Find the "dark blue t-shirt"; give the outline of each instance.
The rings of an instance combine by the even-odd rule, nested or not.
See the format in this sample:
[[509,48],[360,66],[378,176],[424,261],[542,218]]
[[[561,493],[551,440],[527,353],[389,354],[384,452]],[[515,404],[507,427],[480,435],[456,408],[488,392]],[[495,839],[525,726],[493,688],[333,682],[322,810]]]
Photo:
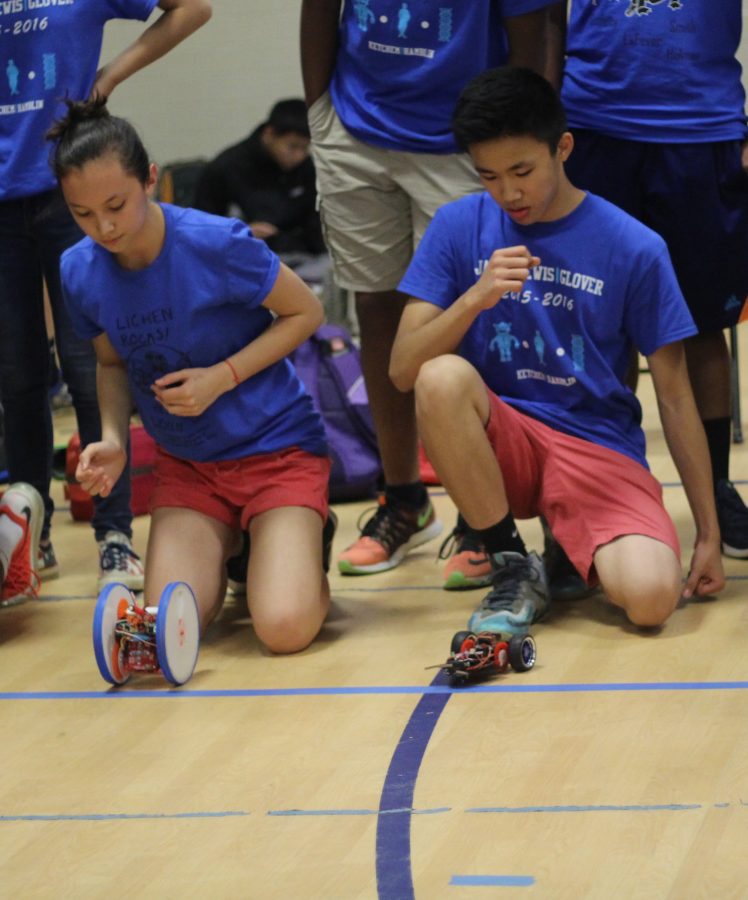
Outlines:
[[486,192],[461,199],[440,208],[428,229],[399,288],[402,292],[446,309],[476,283],[494,250],[523,244],[541,260],[519,294],[506,294],[493,309],[480,312],[457,351],[477,368],[489,388],[512,406],[554,428],[626,454],[646,466],[640,402],[624,383],[632,342],[647,356],[661,346],[695,334],[696,330],[676,280],[664,241],[655,233],[602,198],[589,193],[571,214],[557,221],[526,226],[515,225]]
[[260,371],[220,397],[198,417],[173,416],[157,403],[150,387],[159,376],[184,368],[211,366],[242,349],[271,325],[273,315],[261,305],[275,285],[279,269],[279,259],[259,240],[253,238],[245,223],[162,203],[166,227],[165,242],[157,259],[143,270],[124,270],[113,255],[87,237],[63,253],[61,271],[65,298],[76,331],[86,339],[105,333],[126,365],[129,383],[145,428],[162,448],[178,457],[200,461],[215,461],[277,451],[296,445],[318,456],[327,453],[322,423],[290,362],[286,358]]
[[449,123],[459,94],[468,81],[486,69],[504,64],[508,55],[502,20],[548,6],[553,0],[459,0],[446,4],[423,0],[345,0],[341,22],[337,60],[331,87],[333,105],[346,129],[365,143],[394,150],[427,153],[455,153],[456,148]]
[[741,67],[736,58],[742,26],[741,0],[599,0],[595,3],[573,0],[568,24],[566,64],[562,95],[571,127],[589,128],[617,138],[651,142],[717,142],[742,139],[747,135],[744,92],[741,80]]
[[0,36],[2,68],[0,79],[0,200],[29,196],[55,188],[56,181],[49,164],[50,144],[43,138],[53,121],[66,110],[61,98],[67,96],[78,101],[87,98],[93,86],[99,62],[104,26],[107,21],[115,18],[147,20],[158,0],[56,0],[52,2],[21,0],[0,1]]

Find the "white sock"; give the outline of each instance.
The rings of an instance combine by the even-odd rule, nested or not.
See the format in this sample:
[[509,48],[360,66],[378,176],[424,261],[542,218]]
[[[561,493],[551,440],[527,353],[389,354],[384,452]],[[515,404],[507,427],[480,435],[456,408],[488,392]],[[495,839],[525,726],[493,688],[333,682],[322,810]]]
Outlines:
[[4,574],[7,574],[12,556],[23,537],[24,532],[22,527],[17,524],[7,515],[0,515],[0,565],[2,565]]

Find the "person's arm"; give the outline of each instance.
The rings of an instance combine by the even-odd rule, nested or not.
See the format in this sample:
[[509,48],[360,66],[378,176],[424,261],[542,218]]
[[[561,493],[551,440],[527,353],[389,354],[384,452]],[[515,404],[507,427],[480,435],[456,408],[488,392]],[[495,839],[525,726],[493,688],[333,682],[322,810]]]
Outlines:
[[130,45],[98,71],[91,95],[109,96],[115,88],[133,74],[164,55],[209,20],[212,13],[211,0],[159,0],[158,5],[165,12]]
[[[565,1],[532,12],[506,18],[504,22],[508,46],[508,65],[528,68],[544,76],[559,90],[563,65],[563,53],[565,38]],[[563,32],[558,31],[563,22]]]
[[260,371],[286,357],[318,328],[324,320],[324,311],[320,301],[297,275],[282,263],[276,281],[262,305],[277,316],[269,328],[236,353],[210,367],[179,370],[166,375],[154,381],[153,390],[156,398],[170,414],[185,416],[197,416],[210,406],[217,398]]
[[685,352],[680,341],[659,348],[647,358],[656,394],[659,413],[668,447],[683,484],[696,526],[696,539],[689,573],[683,593],[684,597],[716,593],[724,587],[725,581],[720,552],[720,535],[716,512],[709,451],[704,431],[696,406],[686,367]]
[[81,453],[75,477],[90,494],[107,496],[120,476],[126,464],[126,450],[129,433],[129,424],[133,403],[124,363],[113,347],[106,334],[103,333],[92,340],[97,360],[97,396],[101,416],[102,440],[86,446]]
[[429,360],[454,351],[480,312],[495,306],[506,292],[520,291],[529,275],[529,269],[540,263],[539,258],[531,256],[527,248],[521,246],[495,250],[479,280],[445,310],[424,300],[411,300],[404,309],[394,343],[390,362],[389,375],[396,387],[403,392],[411,390],[422,365]]
[[300,43],[302,76],[306,103],[309,108],[328,88],[334,71],[337,53],[339,21],[342,0],[302,0],[300,24]]

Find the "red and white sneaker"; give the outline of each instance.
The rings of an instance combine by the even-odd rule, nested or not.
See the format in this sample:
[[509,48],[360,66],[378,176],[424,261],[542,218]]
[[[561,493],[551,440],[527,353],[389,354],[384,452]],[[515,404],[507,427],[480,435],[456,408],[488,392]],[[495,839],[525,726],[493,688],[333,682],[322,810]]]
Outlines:
[[0,499],[0,516],[6,516],[22,529],[23,534],[12,555],[4,580],[0,594],[0,607],[15,606],[39,595],[39,580],[35,568],[44,514],[44,504],[41,496],[35,488],[28,483],[18,482],[9,486]]

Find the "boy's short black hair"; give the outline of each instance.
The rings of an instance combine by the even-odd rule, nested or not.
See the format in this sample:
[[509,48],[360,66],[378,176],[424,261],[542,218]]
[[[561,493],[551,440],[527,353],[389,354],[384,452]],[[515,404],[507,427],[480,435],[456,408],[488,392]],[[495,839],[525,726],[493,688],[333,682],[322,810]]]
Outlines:
[[296,134],[309,138],[310,134],[305,100],[292,98],[277,102],[272,108],[265,124],[272,127],[276,135],[280,136],[290,133]]
[[476,77],[464,88],[458,99],[452,118],[452,128],[458,146],[466,152],[472,144],[503,137],[531,137],[548,145],[553,155],[563,134],[567,129],[566,116],[558,94],[546,79],[529,69],[505,66],[487,70]]

